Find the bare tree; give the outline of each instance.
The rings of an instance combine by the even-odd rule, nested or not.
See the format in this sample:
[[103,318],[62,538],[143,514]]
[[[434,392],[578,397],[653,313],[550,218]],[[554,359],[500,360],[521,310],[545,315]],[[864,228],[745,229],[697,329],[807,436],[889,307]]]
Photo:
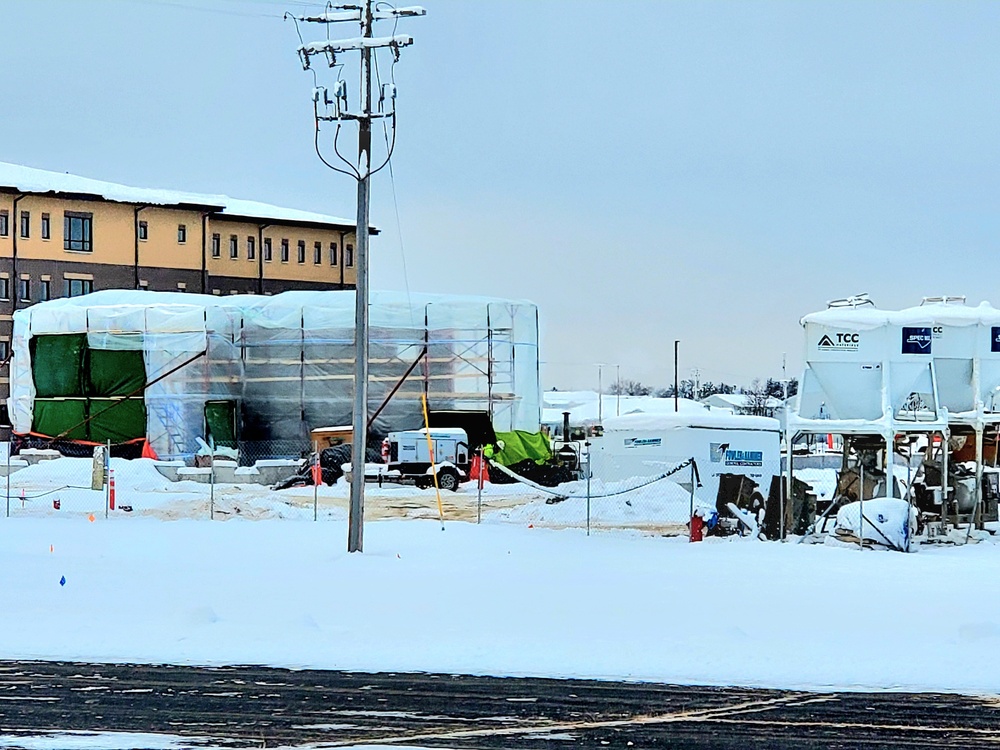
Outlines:
[[643,396],[650,395],[653,391],[653,387],[647,386],[636,380],[623,380],[619,382],[612,383],[609,389],[609,394],[614,395]]
[[768,391],[768,383],[762,383],[759,379],[754,379],[749,389],[743,390],[746,397],[746,404],[745,409],[748,414],[760,416],[773,416],[773,410],[769,406],[769,401],[771,397]]

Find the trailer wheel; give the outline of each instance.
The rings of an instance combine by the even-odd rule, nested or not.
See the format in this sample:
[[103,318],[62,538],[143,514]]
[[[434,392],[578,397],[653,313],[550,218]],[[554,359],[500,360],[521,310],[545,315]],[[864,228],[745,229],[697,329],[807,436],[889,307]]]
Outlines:
[[460,479],[459,475],[454,469],[448,468],[443,468],[437,472],[438,481],[438,485],[441,490],[457,491],[459,489]]

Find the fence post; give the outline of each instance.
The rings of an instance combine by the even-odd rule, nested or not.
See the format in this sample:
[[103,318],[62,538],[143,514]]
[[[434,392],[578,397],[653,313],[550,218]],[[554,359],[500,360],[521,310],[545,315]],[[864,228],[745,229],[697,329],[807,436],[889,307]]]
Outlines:
[[586,470],[587,478],[587,493],[586,516],[586,533],[588,537],[590,536],[591,516],[591,482],[592,468],[589,449],[590,445],[590,441],[585,441],[584,445],[587,449],[587,466]]
[[690,467],[690,483],[691,481],[689,497],[689,515],[688,513],[689,524],[693,527],[694,508],[695,496],[695,465],[692,457]]
[[484,482],[483,477],[483,473],[485,469],[484,460],[484,454],[483,447],[480,445],[479,452],[479,474],[477,478],[478,497],[477,498],[477,524],[481,524],[482,496],[482,491]]
[[[864,466],[859,454],[859,471],[860,475],[859,484],[859,527],[858,531],[859,543],[859,551],[863,551],[864,547],[863,543],[864,519],[863,513],[864,501]],[[944,483],[946,484],[946,478]]]
[[110,465],[111,457],[110,450],[111,444],[109,438],[106,445],[105,470],[105,518],[107,519],[109,515],[110,499]]
[[313,454],[312,458],[313,464],[312,473],[314,488],[314,521],[318,521],[318,489],[319,485],[322,480],[322,470],[320,462],[320,455],[318,447],[318,441],[313,441]]
[[214,494],[215,476],[214,453],[214,440],[210,452],[210,520],[214,520]]

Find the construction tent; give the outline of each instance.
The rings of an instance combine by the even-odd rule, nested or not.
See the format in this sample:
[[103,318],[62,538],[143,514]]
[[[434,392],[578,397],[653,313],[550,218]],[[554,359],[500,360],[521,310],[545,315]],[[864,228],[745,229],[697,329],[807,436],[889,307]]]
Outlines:
[[[9,407],[15,433],[92,443],[146,441],[161,458],[186,458],[198,451],[198,438],[238,448],[253,443],[257,456],[291,454],[308,446],[311,429],[352,422],[355,296],[353,291],[292,291],[269,297],[242,295],[228,297],[110,289],[79,297],[49,301],[15,312]],[[420,398],[426,392],[430,408],[489,412],[497,430],[539,430],[540,408],[537,307],[531,303],[480,297],[374,292],[370,296],[369,415],[383,406],[378,423],[384,430],[413,428],[422,425]]]

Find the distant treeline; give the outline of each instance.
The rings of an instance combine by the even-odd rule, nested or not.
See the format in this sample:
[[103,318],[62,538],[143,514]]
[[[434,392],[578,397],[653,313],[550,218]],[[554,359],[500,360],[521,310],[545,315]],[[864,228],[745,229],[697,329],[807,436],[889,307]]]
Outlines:
[[[769,398],[784,399],[785,387],[781,381],[770,378],[763,380],[756,379],[747,387],[709,381],[698,383],[691,379],[681,380],[678,387],[679,397],[697,400],[716,394],[745,394],[751,397],[751,401],[755,399],[765,400]],[[608,391],[611,395],[650,396],[666,398],[676,395],[673,383],[667,387],[658,387],[646,385],[636,380],[622,380],[611,385]],[[788,397],[797,394],[798,380],[793,378],[788,383]]]

